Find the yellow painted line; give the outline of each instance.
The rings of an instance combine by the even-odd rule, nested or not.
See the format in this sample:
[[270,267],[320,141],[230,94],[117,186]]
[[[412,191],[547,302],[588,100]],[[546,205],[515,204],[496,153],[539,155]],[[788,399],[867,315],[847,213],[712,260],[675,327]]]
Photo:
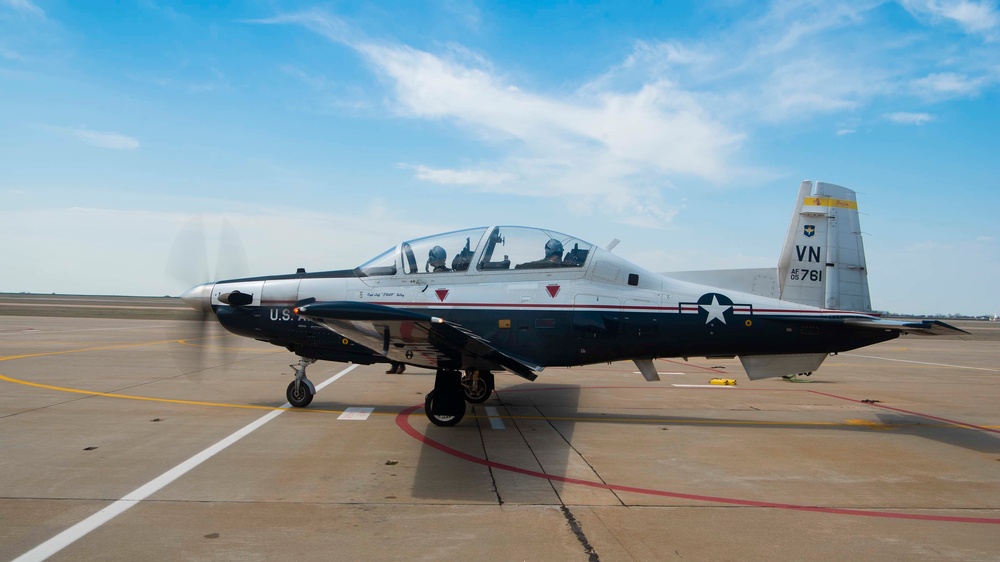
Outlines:
[[[464,417],[475,419],[488,419],[492,417],[521,420],[618,423],[666,424],[679,425],[687,424],[696,425],[702,424],[764,426],[824,426],[828,427],[861,426],[879,430],[907,427],[963,427],[950,424],[884,424],[862,420],[847,420],[843,422],[792,422],[737,420],[700,420],[664,418],[660,419],[638,419],[632,418],[594,417],[513,416],[501,414],[497,416],[479,415],[470,414]],[[49,390],[102,397],[174,404],[241,409],[270,410],[293,410],[305,413],[327,413],[342,414],[345,410],[331,410],[311,408],[286,408],[278,406],[266,406],[172,399],[84,390],[32,382],[10,377],[0,374],[0,381]],[[169,343],[184,343],[184,340],[161,340],[132,344],[126,344],[0,357],[1,361],[94,351],[100,351]],[[372,415],[387,415],[396,416],[399,412],[373,412]],[[1000,426],[980,426],[997,430]]]
[[819,197],[812,196],[804,198],[803,202],[804,207],[805,206],[830,207],[857,210],[858,208],[856,201],[845,200],[828,197]]
[[247,409],[278,410],[287,409],[287,408],[251,405],[208,402],[161,398],[148,397],[86,390],[63,387],[38,383],[17,379],[0,374],[0,380],[17,384],[49,390],[94,396],[167,403],[219,407],[226,407]]
[[11,360],[29,358],[76,353],[110,350],[153,345],[160,345],[168,343],[178,343],[183,340],[161,340],[132,344],[122,344],[107,346],[66,350],[7,356],[0,357],[0,361],[7,361]]

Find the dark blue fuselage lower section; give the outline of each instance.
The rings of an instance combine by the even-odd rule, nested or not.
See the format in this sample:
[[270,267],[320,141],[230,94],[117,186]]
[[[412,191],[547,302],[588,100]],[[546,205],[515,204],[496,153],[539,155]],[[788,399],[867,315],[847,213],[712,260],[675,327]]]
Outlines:
[[[446,319],[482,337],[499,350],[514,356],[529,359],[541,366],[567,366],[624,360],[666,357],[720,357],[759,355],[830,353],[845,351],[892,339],[899,335],[898,330],[862,328],[845,323],[836,317],[804,317],[729,313],[710,319],[706,314],[654,311],[596,310],[581,308],[534,310],[512,309],[420,309],[419,313]],[[282,346],[299,355],[324,360],[369,364],[387,361],[381,354],[351,341],[317,324],[291,314],[288,307],[215,307],[219,322],[231,332]]]

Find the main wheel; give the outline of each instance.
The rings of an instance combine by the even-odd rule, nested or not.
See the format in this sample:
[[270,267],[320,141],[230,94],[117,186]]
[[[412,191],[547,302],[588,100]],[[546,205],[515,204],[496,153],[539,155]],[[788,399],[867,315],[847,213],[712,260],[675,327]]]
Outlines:
[[433,413],[433,399],[434,391],[431,391],[426,395],[424,405],[425,413],[429,420],[435,425],[443,427],[448,427],[453,426],[460,422],[463,418],[465,413],[464,408],[459,411],[458,415],[439,415]]
[[462,380],[462,391],[466,401],[473,404],[479,404],[484,402],[489,399],[494,389],[494,382],[492,373],[481,373],[477,378],[470,375],[464,376]]
[[308,406],[311,402],[313,398],[313,394],[311,393],[308,385],[303,382],[296,385],[296,381],[293,380],[288,386],[286,390],[286,397],[289,403],[294,407],[302,408]]

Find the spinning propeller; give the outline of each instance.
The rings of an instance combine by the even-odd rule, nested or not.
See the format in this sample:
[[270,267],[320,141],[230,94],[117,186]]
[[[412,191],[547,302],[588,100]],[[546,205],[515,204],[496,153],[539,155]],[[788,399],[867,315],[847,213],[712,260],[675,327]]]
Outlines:
[[[235,359],[238,348],[234,346],[235,338],[224,337],[228,334],[216,321],[211,305],[212,290],[214,281],[245,277],[248,269],[246,254],[238,233],[228,220],[223,219],[216,250],[217,255],[214,271],[209,270],[209,251],[203,217],[197,216],[188,221],[177,236],[167,262],[166,273],[182,287],[189,288],[181,296],[185,303],[196,311],[196,321],[181,321],[171,329],[168,338],[176,342],[171,348],[175,363],[185,374],[199,373],[212,366],[231,364]],[[250,296],[234,293],[219,299],[233,305],[246,304],[243,299]]]

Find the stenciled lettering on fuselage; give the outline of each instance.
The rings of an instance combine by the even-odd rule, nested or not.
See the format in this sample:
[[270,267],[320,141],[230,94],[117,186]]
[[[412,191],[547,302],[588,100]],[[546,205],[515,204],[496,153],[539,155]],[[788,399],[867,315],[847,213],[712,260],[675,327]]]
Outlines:
[[270,308],[269,313],[269,317],[271,321],[290,321],[297,320],[298,316],[294,314],[290,308]]

